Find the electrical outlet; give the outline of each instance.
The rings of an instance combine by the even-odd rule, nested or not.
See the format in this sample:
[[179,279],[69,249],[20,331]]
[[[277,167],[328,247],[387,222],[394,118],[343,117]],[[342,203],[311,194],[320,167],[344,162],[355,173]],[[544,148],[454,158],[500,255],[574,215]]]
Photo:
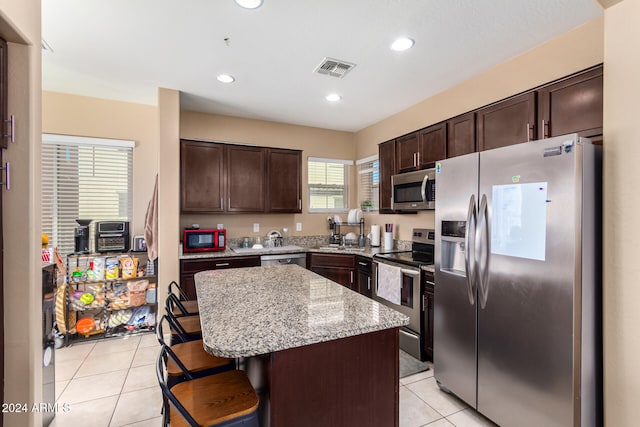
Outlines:
[[296,231],[302,231],[302,224],[301,222],[297,222],[296,225]]
[[224,229],[224,225],[222,224],[217,224],[217,229],[219,230]]
[[253,232],[259,232],[260,230],[260,225],[258,223],[254,223],[253,226]]

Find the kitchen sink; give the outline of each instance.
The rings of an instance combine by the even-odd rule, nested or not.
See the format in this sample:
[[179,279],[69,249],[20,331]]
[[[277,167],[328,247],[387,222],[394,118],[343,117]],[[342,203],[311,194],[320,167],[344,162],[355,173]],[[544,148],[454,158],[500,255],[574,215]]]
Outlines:
[[319,246],[314,248],[314,249],[326,251],[345,252],[356,252],[363,251],[366,249],[364,248],[359,247],[339,246]]
[[264,253],[274,253],[283,252],[300,251],[304,251],[304,248],[296,245],[286,245],[286,246],[267,248],[268,247],[262,248],[247,248],[231,247],[230,249],[235,252],[241,254]]

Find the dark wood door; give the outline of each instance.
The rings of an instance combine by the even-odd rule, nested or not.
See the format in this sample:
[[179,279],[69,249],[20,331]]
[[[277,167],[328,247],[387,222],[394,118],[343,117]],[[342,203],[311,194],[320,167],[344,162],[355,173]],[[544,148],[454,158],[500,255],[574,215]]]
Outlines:
[[419,141],[418,132],[414,132],[410,134],[396,139],[396,173],[401,173],[418,169],[418,162],[417,157],[419,149]]
[[380,176],[379,191],[379,211],[381,214],[388,213],[393,213],[391,202],[392,193],[391,178],[396,172],[396,166],[395,157],[396,153],[395,146],[395,140],[392,140],[379,144],[379,172]]
[[602,135],[603,129],[603,66],[598,67],[542,88],[539,91],[539,118],[541,126],[541,138],[557,136],[575,132],[586,137],[593,137]]
[[445,121],[441,123],[427,127],[419,132],[419,150],[418,159],[419,167],[422,168],[428,166],[433,163],[446,158],[446,134],[447,126]]
[[227,199],[226,212],[264,212],[265,208],[265,149],[258,147],[253,147],[226,145],[227,194]]
[[476,140],[475,111],[458,116],[447,121],[447,157],[449,158],[471,153],[476,151],[475,138]]
[[433,357],[434,327],[434,287],[427,287],[425,290],[425,298],[424,305],[425,303],[424,322],[424,349],[427,359],[433,361]]
[[477,132],[478,150],[482,151],[529,141],[536,139],[535,129],[536,115],[536,94],[534,91],[513,97],[481,109],[477,111]]
[[267,154],[268,193],[267,202],[267,212],[302,213],[302,194],[301,151],[296,150],[274,149],[268,149]]
[[201,212],[224,212],[224,205],[223,201],[226,197],[224,189],[224,146],[218,144],[183,140],[181,146],[180,190],[182,211],[194,213]]
[[372,261],[369,259],[358,255],[357,260],[356,290],[363,295],[372,298]]
[[350,289],[354,290],[355,286],[355,279],[354,270],[346,268],[327,267],[319,266],[312,266],[310,270],[326,278],[342,285]]

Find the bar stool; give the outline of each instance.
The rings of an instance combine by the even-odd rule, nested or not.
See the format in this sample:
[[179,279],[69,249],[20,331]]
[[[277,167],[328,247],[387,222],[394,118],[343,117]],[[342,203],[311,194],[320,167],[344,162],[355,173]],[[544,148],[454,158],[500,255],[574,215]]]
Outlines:
[[163,326],[164,322],[168,323],[171,330],[171,324],[167,316],[164,314],[156,326],[156,335],[160,345],[167,347],[167,353],[171,356],[166,360],[167,384],[170,387],[186,379],[183,373],[185,371],[189,372],[193,378],[197,378],[229,370],[235,368],[235,359],[224,358],[215,356],[207,352],[204,348],[204,344],[202,340],[195,340],[189,341],[176,331],[177,337],[181,341],[169,346],[164,340],[164,333]]
[[[173,295],[174,297],[171,302],[171,307],[172,313],[175,317],[179,317],[189,315],[195,315],[199,313],[197,299],[191,301],[176,281],[172,281],[169,285],[168,292],[169,295]],[[173,292],[173,286],[177,289],[179,297]]]
[[170,419],[172,427],[201,427],[205,426],[228,427],[242,426],[247,427],[259,427],[258,412],[259,399],[256,393],[244,372],[237,370],[226,371],[218,374],[194,379],[186,370],[184,374],[188,380],[169,387],[165,380],[165,368],[164,359],[171,356],[167,351],[167,347],[163,345],[158,356],[156,370],[159,383],[164,397],[170,404],[170,418],[166,418],[167,410],[163,421],[165,426]]
[[173,294],[170,294],[165,301],[165,307],[166,315],[172,328],[170,345],[180,341],[177,338],[177,334],[179,334],[188,341],[197,340],[202,338],[202,335],[199,315],[176,317],[173,315],[170,309],[170,302]]

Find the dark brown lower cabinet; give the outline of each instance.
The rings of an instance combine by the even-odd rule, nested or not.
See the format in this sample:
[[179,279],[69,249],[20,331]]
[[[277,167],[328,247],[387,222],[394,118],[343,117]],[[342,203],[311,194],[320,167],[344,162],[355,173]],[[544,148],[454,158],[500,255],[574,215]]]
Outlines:
[[259,256],[248,256],[246,257],[226,257],[191,260],[180,260],[180,286],[186,294],[189,299],[196,299],[196,292],[194,276],[197,273],[203,271],[231,268],[250,267],[261,266],[261,261]]
[[318,274],[344,286],[357,292],[355,260],[355,256],[350,254],[338,254],[308,253],[307,258],[308,269]]
[[434,328],[433,329],[434,319],[434,288],[433,273],[425,272],[423,282],[423,328],[423,347],[427,360],[433,361]]
[[372,259],[362,256],[357,256],[357,291],[361,294],[366,296],[372,299]]
[[270,402],[270,424],[275,427],[302,426],[332,427],[339,426],[395,427],[399,426],[399,348],[398,327],[375,332],[274,352],[263,365],[268,370]]

